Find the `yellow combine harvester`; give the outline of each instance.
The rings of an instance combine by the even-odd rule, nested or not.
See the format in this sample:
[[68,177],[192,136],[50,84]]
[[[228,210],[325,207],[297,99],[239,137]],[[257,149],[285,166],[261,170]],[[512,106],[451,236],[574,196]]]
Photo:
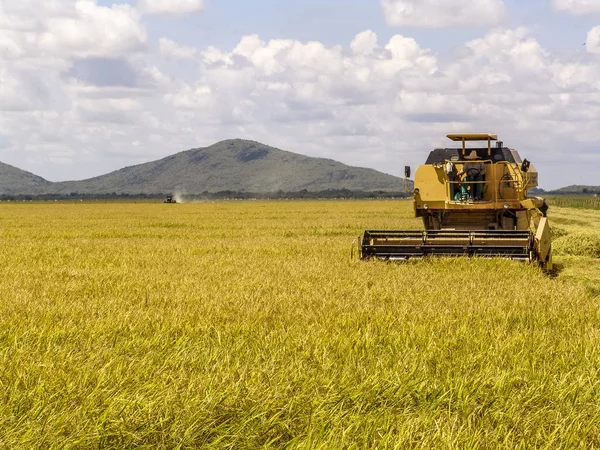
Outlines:
[[[526,159],[522,160],[517,151],[504,147],[495,134],[452,134],[447,137],[462,144],[461,148],[437,149],[431,152],[425,164],[419,166],[415,174],[414,205],[416,217],[422,217],[425,230],[366,230],[360,240],[360,255],[362,259],[375,258],[390,260],[404,260],[412,258],[430,256],[464,256],[501,257],[537,263],[547,270],[552,269],[550,229],[546,215],[548,208],[543,198],[528,196],[528,190],[538,186],[538,174],[534,166]],[[466,148],[466,141],[487,141],[487,148]]]

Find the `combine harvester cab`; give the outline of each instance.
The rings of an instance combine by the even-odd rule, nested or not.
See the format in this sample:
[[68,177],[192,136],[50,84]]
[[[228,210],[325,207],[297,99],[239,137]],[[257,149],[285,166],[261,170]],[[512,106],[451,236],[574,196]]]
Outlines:
[[[526,159],[522,160],[517,151],[504,147],[495,134],[451,134],[448,138],[462,143],[462,147],[438,149],[431,152],[426,162],[418,168],[415,174],[414,204],[415,214],[423,220],[424,230],[366,230],[360,239],[359,246],[361,259],[376,258],[388,260],[404,260],[429,256],[455,256],[500,257],[536,263],[546,270],[552,270],[550,229],[546,215],[548,208],[543,198],[528,196],[528,190],[538,186],[538,172]],[[468,141],[487,141],[487,146],[480,148],[466,148]]]

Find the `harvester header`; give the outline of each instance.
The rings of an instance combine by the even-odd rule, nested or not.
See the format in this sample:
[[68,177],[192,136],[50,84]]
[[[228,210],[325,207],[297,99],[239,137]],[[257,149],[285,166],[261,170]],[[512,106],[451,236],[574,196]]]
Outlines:
[[[552,268],[550,230],[546,215],[548,208],[543,198],[528,196],[528,191],[538,186],[538,172],[527,159],[522,159],[516,150],[505,147],[494,133],[473,133],[469,134],[449,134],[448,138],[455,142],[462,142],[462,148],[433,149],[423,165],[419,166],[415,174],[413,203],[416,217],[422,218],[425,230],[366,230],[360,240],[361,258],[402,259],[429,256],[467,256],[502,257],[538,263],[547,270]],[[487,147],[467,149],[465,143],[471,141],[487,141]],[[495,146],[490,145],[492,141],[497,141]]]

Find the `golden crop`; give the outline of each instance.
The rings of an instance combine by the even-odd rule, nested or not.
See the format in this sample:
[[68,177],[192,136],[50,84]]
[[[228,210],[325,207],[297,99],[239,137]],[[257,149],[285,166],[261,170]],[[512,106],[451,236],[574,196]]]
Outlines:
[[[559,272],[552,277],[529,265],[503,260],[431,260],[401,264],[350,260],[350,247],[363,229],[420,228],[407,201],[316,201],[312,202],[231,202],[184,204],[3,204],[0,209],[1,267],[0,298],[0,448],[458,448],[587,448],[600,446],[600,308],[600,260],[592,256],[556,256]],[[561,240],[578,233],[599,236],[600,211],[553,209],[550,217]]]

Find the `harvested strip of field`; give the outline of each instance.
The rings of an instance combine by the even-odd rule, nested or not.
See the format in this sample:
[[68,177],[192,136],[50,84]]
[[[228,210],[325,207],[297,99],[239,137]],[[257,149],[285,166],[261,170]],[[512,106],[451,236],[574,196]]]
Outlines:
[[551,208],[551,223],[575,217],[586,222],[585,226],[573,223],[560,225],[559,232],[555,233],[556,237],[553,243],[553,247],[558,270],[560,274],[560,278],[566,281],[572,282],[584,287],[589,294],[596,297],[600,297],[600,211],[585,209],[559,208]]
[[[556,258],[561,270],[556,277],[548,277],[532,266],[504,260],[446,260],[401,264],[350,262],[350,247],[362,229],[419,228],[408,202],[259,202],[169,205],[9,205],[0,210],[0,237],[2,244],[0,295],[0,447],[16,448],[111,447],[160,448],[352,447],[493,448],[587,448],[600,445],[600,377],[600,305],[594,277],[585,270],[596,259],[568,256]],[[550,217],[570,217],[574,212],[553,209]],[[574,225],[562,224],[568,234],[583,231]],[[585,217],[590,224],[600,223],[599,213]]]

